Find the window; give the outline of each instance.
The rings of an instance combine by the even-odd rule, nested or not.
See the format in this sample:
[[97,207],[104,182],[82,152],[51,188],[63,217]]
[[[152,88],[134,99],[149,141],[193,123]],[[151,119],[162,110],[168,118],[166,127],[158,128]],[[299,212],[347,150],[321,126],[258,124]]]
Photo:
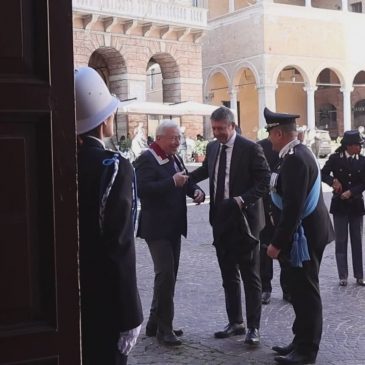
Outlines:
[[155,74],[155,69],[153,68],[151,68],[150,73],[150,89],[153,90],[154,90],[156,86],[155,83],[156,85]]
[[199,0],[192,0],[192,6],[195,7],[199,7]]
[[352,12],[361,13],[362,13],[362,2],[357,2],[352,4],[351,3],[351,8]]

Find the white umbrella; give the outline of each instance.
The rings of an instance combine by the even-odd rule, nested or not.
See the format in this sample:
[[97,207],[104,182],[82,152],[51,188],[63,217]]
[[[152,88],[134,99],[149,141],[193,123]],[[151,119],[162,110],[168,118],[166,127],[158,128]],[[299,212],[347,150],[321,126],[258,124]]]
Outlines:
[[171,105],[172,115],[190,115],[209,116],[218,108],[221,106],[200,103],[192,101],[187,101],[185,102],[177,103]]
[[121,101],[118,110],[119,113],[132,114],[158,115],[172,115],[171,112],[170,105],[156,102],[148,102],[144,101],[144,102],[133,100],[122,102]]
[[[133,100],[121,102],[118,111],[119,113],[132,114],[158,115],[177,116],[191,115],[204,116],[209,116],[220,106],[201,103],[197,102],[189,101],[173,104],[167,104],[156,102],[141,101]],[[236,115],[236,110],[231,109],[232,112]]]

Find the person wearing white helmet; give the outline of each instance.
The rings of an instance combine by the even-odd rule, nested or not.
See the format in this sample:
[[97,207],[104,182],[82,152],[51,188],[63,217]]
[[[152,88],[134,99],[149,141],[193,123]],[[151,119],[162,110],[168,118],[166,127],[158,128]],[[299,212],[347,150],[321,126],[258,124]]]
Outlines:
[[104,138],[113,136],[113,118],[119,104],[119,99],[111,95],[103,80],[96,71],[88,67],[84,67],[75,71],[76,116],[76,126],[79,144],[78,155],[79,222],[80,240],[80,267],[82,342],[83,363],[89,365],[127,365],[127,355],[136,342],[143,319],[141,305],[136,280],[136,266],[134,236],[134,225],[136,209],[134,189],[134,173],[131,164],[118,153],[105,149]]

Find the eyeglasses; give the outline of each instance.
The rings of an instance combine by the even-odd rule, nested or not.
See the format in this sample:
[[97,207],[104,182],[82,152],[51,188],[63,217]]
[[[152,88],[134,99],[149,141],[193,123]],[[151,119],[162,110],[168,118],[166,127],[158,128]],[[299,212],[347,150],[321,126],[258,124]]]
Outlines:
[[163,136],[164,138],[170,141],[180,141],[181,137],[180,135],[178,136]]

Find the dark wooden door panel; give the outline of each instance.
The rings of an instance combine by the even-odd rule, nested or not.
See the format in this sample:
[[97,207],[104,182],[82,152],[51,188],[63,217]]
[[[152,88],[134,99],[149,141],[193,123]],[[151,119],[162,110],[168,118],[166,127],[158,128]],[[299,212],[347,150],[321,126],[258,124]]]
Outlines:
[[78,246],[77,221],[76,160],[76,145],[74,115],[72,35],[72,11],[71,0],[54,1],[42,0],[13,0],[2,3],[2,21],[0,25],[0,243],[0,365],[76,365],[80,363],[78,270],[77,254]]
[[47,25],[48,21],[47,12],[47,0],[11,0],[6,5],[6,12],[4,9],[2,20],[0,23],[0,77],[10,78],[14,82],[23,82],[23,78],[31,78],[47,80],[49,78],[48,55],[48,38]]
[[[5,119],[0,122],[0,164],[6,172],[0,182],[0,232],[2,232],[2,244],[0,250],[0,276],[10,277],[13,279],[0,281],[0,293],[4,294],[0,303],[0,334],[6,330],[13,333],[28,331],[29,326],[34,330],[38,324],[44,331],[44,327],[56,327],[55,304],[54,239],[52,191],[51,149],[49,141],[51,140],[50,115],[33,115],[33,121],[25,114],[19,115],[16,122],[9,114],[7,123]],[[17,257],[16,261],[7,259]]]

